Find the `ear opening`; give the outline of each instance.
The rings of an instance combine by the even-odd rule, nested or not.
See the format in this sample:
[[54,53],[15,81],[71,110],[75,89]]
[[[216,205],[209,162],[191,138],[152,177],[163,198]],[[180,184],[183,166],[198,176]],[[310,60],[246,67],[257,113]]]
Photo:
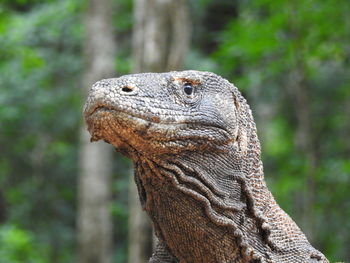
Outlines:
[[239,110],[240,106],[240,103],[239,103],[235,94],[233,94],[234,104],[237,110]]
[[246,154],[248,149],[248,132],[245,125],[244,124],[246,120],[245,108],[244,99],[238,90],[234,85],[232,91],[233,98],[233,102],[235,107],[236,115],[237,120],[236,121],[235,137],[235,142],[237,145],[238,151],[243,154]]

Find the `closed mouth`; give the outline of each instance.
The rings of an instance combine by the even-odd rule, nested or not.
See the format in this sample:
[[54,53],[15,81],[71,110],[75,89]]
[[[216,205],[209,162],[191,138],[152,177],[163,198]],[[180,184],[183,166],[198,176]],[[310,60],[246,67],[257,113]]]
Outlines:
[[116,110],[111,107],[110,107],[103,105],[99,105],[93,108],[93,109],[86,112],[85,115],[87,117],[89,117],[93,115],[97,112],[104,111],[108,112],[109,111],[114,111]]
[[[191,124],[191,122],[184,121],[178,122],[165,121],[161,121],[161,118],[158,116],[147,117],[140,114],[133,114],[129,112],[123,110],[117,109],[114,107],[106,105],[97,105],[91,110],[86,113],[86,118],[90,118],[93,115],[97,113],[104,112],[109,112],[126,116],[129,116],[130,119],[134,119],[134,120],[143,122],[143,125],[145,121],[149,123],[149,125],[153,124],[164,125],[172,125],[177,126]],[[216,126],[210,125],[201,124],[201,126],[209,126],[223,131],[227,133],[226,129],[219,125]]]

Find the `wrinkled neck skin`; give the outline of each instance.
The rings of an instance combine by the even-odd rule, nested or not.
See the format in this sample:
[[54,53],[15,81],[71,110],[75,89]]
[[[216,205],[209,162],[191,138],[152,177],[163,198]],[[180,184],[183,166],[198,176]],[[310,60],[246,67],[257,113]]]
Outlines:
[[[309,244],[306,238],[293,221],[281,210],[268,190],[264,181],[261,161],[253,158],[242,158],[233,143],[228,145],[219,151],[193,152],[183,152],[179,154],[147,155],[133,155],[135,167],[135,180],[138,187],[141,204],[153,221],[157,236],[164,241],[173,255],[181,262],[291,262],[287,259],[294,258],[292,262],[327,262],[322,255]],[[294,233],[297,237],[291,240],[289,234]]]
[[[230,180],[228,175],[219,171],[227,164],[218,158],[214,165],[209,155],[203,154],[198,155],[192,152],[185,152],[180,155],[166,155],[148,158],[139,158],[135,163],[135,177],[139,191],[141,203],[153,221],[157,236],[166,243],[173,255],[181,262],[227,262],[232,259],[237,260],[238,248],[233,229],[226,226],[226,217],[223,208],[227,209],[228,214],[240,209],[243,205],[242,201],[235,203],[234,199],[240,200],[240,190],[233,192],[235,198],[225,191],[220,182],[227,182],[226,187],[240,188],[240,184]],[[225,243],[229,250],[223,249]],[[214,176],[218,180],[213,180]],[[232,247],[237,248],[232,251]]]

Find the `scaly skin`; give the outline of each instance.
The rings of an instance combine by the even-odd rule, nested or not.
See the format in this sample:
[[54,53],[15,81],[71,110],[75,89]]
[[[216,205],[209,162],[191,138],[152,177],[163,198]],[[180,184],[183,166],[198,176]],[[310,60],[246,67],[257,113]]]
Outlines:
[[86,121],[93,140],[102,139],[115,146],[118,150],[132,159],[135,167],[135,178],[142,206],[150,216],[160,242],[150,262],[154,263],[175,262],[199,263],[224,262],[276,262],[280,263],[313,262],[329,262],[322,254],[310,245],[305,236],[294,222],[277,204],[265,184],[262,164],[260,156],[260,146],[250,108],[235,86],[211,72],[184,71],[180,72],[135,74],[113,79],[101,80],[94,85],[86,103],[84,112]]

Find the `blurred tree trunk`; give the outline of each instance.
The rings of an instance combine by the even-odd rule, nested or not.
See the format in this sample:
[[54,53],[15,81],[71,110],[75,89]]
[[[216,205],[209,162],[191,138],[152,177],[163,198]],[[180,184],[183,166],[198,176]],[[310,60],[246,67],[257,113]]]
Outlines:
[[188,48],[191,34],[186,0],[154,0],[150,1],[144,0],[135,0],[134,11],[133,53],[134,72],[144,72],[146,71],[159,72],[179,69],[182,65]]
[[310,96],[311,90],[306,77],[306,68],[304,60],[304,49],[303,42],[302,27],[294,14],[297,12],[298,7],[295,2],[290,2],[290,17],[289,22],[290,32],[293,37],[292,46],[293,50],[292,65],[288,80],[288,89],[291,95],[294,99],[294,109],[297,121],[296,137],[295,143],[298,150],[305,156],[306,168],[306,183],[304,193],[302,197],[303,206],[302,211],[303,228],[310,242],[312,242],[314,238],[315,226],[315,211],[314,207],[316,188],[316,184],[317,154],[315,144],[315,139],[313,129],[314,120],[312,117],[312,112]]
[[315,139],[312,130],[312,125],[313,121],[311,117],[311,112],[309,94],[309,88],[305,81],[303,68],[300,64],[299,67],[292,71],[289,78],[290,91],[294,98],[295,103],[294,108],[297,120],[296,141],[297,149],[305,156],[306,166],[306,183],[303,198],[303,206],[302,210],[303,214],[303,228],[309,240],[312,242],[314,236],[315,226],[315,212],[314,207],[316,187],[316,180],[315,176],[317,165],[317,158],[315,145],[314,143]]
[[[133,51],[133,72],[161,72],[181,69],[190,41],[190,26],[186,0],[154,0],[150,1],[144,0],[135,0],[134,7]],[[134,180],[130,180],[129,203],[130,210],[129,221],[129,263],[142,263],[147,262],[152,252],[152,229],[150,221],[145,213],[141,208]]]
[[[111,215],[109,209],[111,194],[110,184],[112,169],[112,147],[104,142],[89,143],[90,136],[83,125],[81,132],[80,161],[80,172],[78,184],[79,197],[78,202],[79,209],[78,222],[78,262],[83,263],[111,263],[112,234],[112,224]],[[111,5],[111,0],[89,0],[87,10],[85,17],[85,31],[86,36],[83,45],[86,61],[85,70],[82,75],[82,84],[83,94],[86,96],[93,83],[103,78],[110,77],[115,74],[114,67],[115,42],[113,36],[111,18],[112,14]]]

